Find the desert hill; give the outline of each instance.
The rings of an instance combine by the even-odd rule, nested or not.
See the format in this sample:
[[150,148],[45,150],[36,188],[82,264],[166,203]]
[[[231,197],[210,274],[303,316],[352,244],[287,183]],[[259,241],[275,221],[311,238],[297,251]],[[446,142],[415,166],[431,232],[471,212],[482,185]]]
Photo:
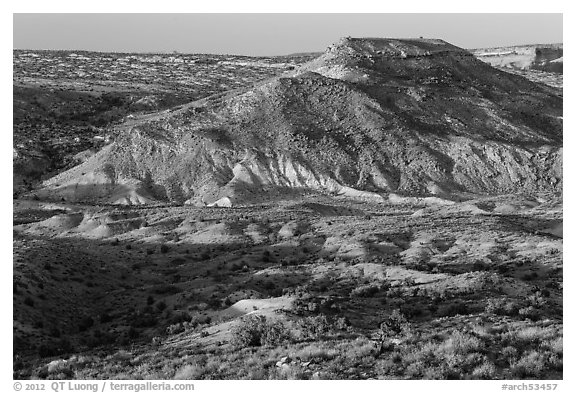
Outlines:
[[498,70],[475,58],[471,53],[440,40],[414,39],[345,38],[331,47],[321,56],[294,70],[255,85],[216,95],[169,110],[128,120],[117,131],[115,141],[81,164],[46,181],[37,195],[42,198],[121,204],[138,204],[163,201],[224,205],[248,203],[291,190],[312,190],[375,199],[382,198],[381,194],[395,192],[418,195],[441,195],[457,193],[502,193],[561,189],[562,183],[562,99],[555,89]]

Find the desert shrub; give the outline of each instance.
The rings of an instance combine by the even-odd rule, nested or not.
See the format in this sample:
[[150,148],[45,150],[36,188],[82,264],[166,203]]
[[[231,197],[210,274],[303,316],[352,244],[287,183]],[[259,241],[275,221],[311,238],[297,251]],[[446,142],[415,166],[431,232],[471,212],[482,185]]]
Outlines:
[[551,292],[547,289],[542,289],[539,291],[538,292],[542,297],[547,298],[551,296]]
[[311,297],[310,292],[308,287],[306,286],[297,286],[295,287],[285,287],[282,291],[282,295],[287,296],[293,296],[297,298],[295,306],[296,305],[300,304],[304,301],[301,299],[305,299]]
[[357,364],[362,363],[367,364],[365,365],[371,364],[377,354],[376,348],[375,348],[373,340],[369,339],[366,337],[361,336],[356,338],[347,345],[346,350],[344,355],[347,363]]
[[549,369],[553,369],[553,370],[562,372],[563,370],[563,359],[561,355],[553,354],[547,357],[547,366]]
[[485,311],[492,314],[499,315],[503,315],[514,316],[518,314],[518,310],[519,308],[517,304],[512,301],[508,301],[505,299],[499,299],[493,298],[488,300],[485,307]]
[[466,354],[479,351],[483,349],[483,345],[482,341],[475,337],[469,334],[463,333],[459,331],[453,331],[451,335],[448,339],[443,345],[443,349],[449,352],[453,352],[457,354]]
[[326,309],[331,310],[329,309],[335,308],[336,301],[337,300],[330,296],[325,297],[320,300],[320,305],[322,309]]
[[540,378],[546,368],[546,363],[544,355],[538,352],[534,351],[529,352],[524,354],[519,360],[512,364],[510,370],[513,377],[518,378]]
[[380,325],[380,333],[385,337],[392,337],[409,332],[411,328],[410,324],[402,313],[398,310],[394,310],[389,316],[384,319]]
[[517,359],[518,355],[518,349],[512,346],[506,346],[500,351],[500,356],[509,364],[511,364]]
[[363,297],[365,298],[372,297],[381,290],[381,286],[375,283],[369,283],[371,284],[367,284],[359,286],[355,288],[351,291],[350,296],[355,297]]
[[551,351],[554,353],[562,355],[563,353],[563,337],[557,337],[559,338],[552,339],[547,342],[547,344]]
[[537,347],[548,340],[552,339],[557,338],[558,333],[554,329],[550,329],[545,327],[530,326],[518,330],[513,333],[513,339],[516,346],[526,347],[529,346],[533,347]]
[[302,367],[294,364],[289,367],[276,368],[271,371],[270,377],[276,380],[301,380],[308,379],[308,375],[307,375]]
[[527,300],[529,305],[536,308],[542,308],[546,307],[547,303],[547,301],[543,295],[542,291],[537,291],[537,292],[528,296]]
[[507,301],[503,308],[503,315],[513,316],[518,315],[519,307],[515,302],[511,301],[508,302]]
[[169,335],[177,334],[182,332],[185,331],[184,325],[181,323],[176,323],[178,324],[173,324],[167,327],[166,329],[166,333]]
[[166,309],[167,306],[165,302],[163,301],[161,301],[156,304],[156,309],[160,312],[161,312]]
[[387,378],[392,378],[397,377],[403,375],[406,367],[403,363],[403,355],[399,352],[393,352],[391,356],[382,358],[376,362],[375,366],[375,370],[380,379]]
[[341,317],[336,320],[334,326],[337,330],[351,330],[351,324],[347,317]]
[[487,300],[485,308],[485,312],[498,315],[502,312],[505,301],[504,299],[496,299],[492,298]]
[[160,247],[160,252],[164,254],[168,252],[169,250],[169,249],[168,245],[164,244],[163,243]]
[[181,323],[189,322],[193,319],[192,318],[187,312],[177,312],[170,316],[167,321],[170,325]]
[[242,348],[258,346],[276,346],[287,341],[291,338],[290,332],[281,321],[275,321],[271,322],[267,321],[266,317],[261,315],[244,317],[232,330],[231,344],[237,348]]
[[539,310],[532,306],[527,306],[529,307],[520,308],[522,309],[518,310],[518,314],[520,317],[529,319],[533,321],[536,321],[540,319],[541,312]]
[[24,304],[31,307],[34,307],[34,300],[30,297],[26,297],[24,300]]
[[310,312],[315,313],[319,311],[320,310],[320,306],[318,302],[316,301],[311,301],[306,303],[306,307],[305,308]]
[[263,316],[249,316],[242,319],[241,322],[232,329],[232,335],[231,344],[235,347],[243,348],[245,347],[258,346],[262,345],[262,338],[266,322],[266,318]]
[[206,324],[210,324],[211,322],[211,317],[207,316],[197,315],[193,316],[191,316],[188,322],[184,321],[183,324],[186,330],[193,329],[200,325]]
[[386,296],[385,297],[390,299],[392,298],[396,298],[403,297],[404,293],[403,289],[399,286],[389,288],[386,292]]
[[263,338],[263,344],[266,346],[277,346],[289,341],[291,338],[291,334],[282,321],[276,320],[277,321],[269,322],[266,327]]
[[178,380],[197,380],[202,376],[203,372],[202,367],[195,364],[189,364],[180,368],[174,375],[173,379]]
[[72,379],[74,373],[71,363],[63,360],[51,361],[47,366],[47,373],[49,374],[48,379]]
[[317,342],[312,342],[305,346],[299,348],[297,347],[290,352],[290,357],[293,358],[300,359],[303,361],[315,361],[319,363],[330,360],[340,357],[342,353],[340,349],[332,346],[328,344],[328,345],[315,341]]
[[321,315],[305,317],[299,321],[298,325],[302,333],[303,338],[306,339],[310,338],[315,339],[319,337],[329,333],[332,329],[332,324],[328,320],[326,316],[321,314]]

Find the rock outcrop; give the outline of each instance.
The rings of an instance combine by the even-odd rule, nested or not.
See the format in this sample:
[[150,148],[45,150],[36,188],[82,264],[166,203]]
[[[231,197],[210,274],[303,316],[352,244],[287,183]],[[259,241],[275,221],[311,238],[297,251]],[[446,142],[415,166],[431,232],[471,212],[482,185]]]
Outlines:
[[505,47],[473,50],[475,56],[491,65],[519,70],[526,70],[530,69],[563,74],[563,44],[551,44],[549,45],[532,45]]

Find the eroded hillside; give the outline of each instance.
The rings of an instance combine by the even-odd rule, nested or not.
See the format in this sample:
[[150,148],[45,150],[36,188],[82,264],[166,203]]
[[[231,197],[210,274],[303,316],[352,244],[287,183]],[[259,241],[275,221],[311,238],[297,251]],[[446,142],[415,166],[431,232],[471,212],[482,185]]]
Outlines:
[[279,74],[307,60],[312,56],[268,57],[253,58],[244,56],[195,54],[141,54],[58,51],[35,51],[15,50],[13,54],[14,76],[13,82],[14,193],[19,194],[37,185],[38,181],[72,167],[100,149],[114,137],[109,127],[122,121],[131,114],[155,112],[234,88],[249,86],[258,81]]
[[520,191],[560,190],[562,182],[562,98],[557,90],[498,70],[476,59],[468,52],[439,40],[344,39],[322,55],[289,74],[261,82],[253,87],[220,94],[167,111],[135,118],[122,126],[114,143],[82,164],[45,182],[44,189],[35,194],[41,197],[94,202],[139,204],[150,200],[184,202],[199,205],[259,202],[268,192],[272,195],[296,188],[311,189],[340,194],[379,198],[378,193],[391,192],[443,195],[458,193],[502,193]]

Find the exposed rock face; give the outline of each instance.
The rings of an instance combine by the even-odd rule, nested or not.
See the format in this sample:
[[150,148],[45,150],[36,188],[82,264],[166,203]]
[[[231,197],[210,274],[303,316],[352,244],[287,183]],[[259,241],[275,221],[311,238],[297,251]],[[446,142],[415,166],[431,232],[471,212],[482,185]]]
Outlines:
[[470,53],[440,40],[348,39],[331,46],[324,55],[288,74],[259,83],[252,88],[212,96],[177,109],[133,121],[119,132],[115,142],[82,164],[47,181],[40,195],[64,197],[73,200],[146,203],[152,200],[166,200],[202,204],[210,204],[223,199],[228,204],[258,201],[267,192],[284,192],[288,189],[312,189],[376,199],[384,192],[401,192],[419,195],[459,192],[498,193],[560,189],[562,185],[562,99],[554,89],[495,69],[473,57]]
[[491,65],[521,70],[531,69],[556,73],[563,73],[563,44],[551,44],[549,45],[531,45],[495,48],[473,50],[472,52],[480,59]]

